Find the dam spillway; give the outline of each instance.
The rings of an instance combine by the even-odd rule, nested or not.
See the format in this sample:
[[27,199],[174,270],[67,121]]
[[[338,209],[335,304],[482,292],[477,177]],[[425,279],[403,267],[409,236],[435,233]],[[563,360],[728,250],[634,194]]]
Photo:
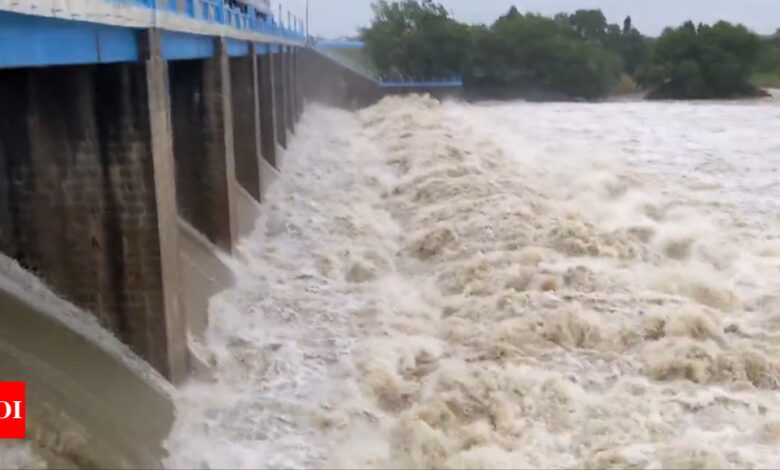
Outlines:
[[[23,380],[29,385],[29,442],[0,445],[2,466],[215,468],[342,467],[504,468],[547,467],[715,468],[777,467],[778,428],[778,224],[776,100],[737,103],[463,104],[416,96],[383,99],[389,88],[306,45],[293,33],[213,2],[138,2],[68,2],[96,9],[79,19],[58,9],[26,11],[15,2],[2,4],[3,32],[25,40],[16,48],[0,47],[0,105],[7,111],[0,119],[0,250],[10,256],[0,259],[0,372],[3,380]],[[37,47],[54,39],[79,46],[66,49]]]
[[776,129],[777,100],[695,103],[441,103],[425,97],[389,98],[357,113],[313,105],[308,108],[254,232],[241,243],[235,286],[213,298],[207,345],[216,365],[211,379],[194,380],[181,389],[178,417],[169,441],[171,468],[276,468],[774,468],[777,464],[780,369],[777,328],[780,311],[780,266],[778,161]]
[[[231,264],[240,238],[252,232],[266,192],[278,178],[284,151],[291,144],[307,101],[326,98],[335,106],[354,107],[374,103],[386,93],[380,84],[309,47],[298,22],[276,20],[265,8],[239,8],[224,1],[104,0],[2,2],[0,10],[0,251],[65,303],[47,307],[5,291],[0,323],[6,333],[0,381],[28,380],[29,398],[40,397],[40,407],[29,406],[35,421],[34,446],[49,464],[127,468],[155,466],[164,455],[160,440],[173,420],[169,393],[158,394],[147,379],[152,376],[178,384],[193,375],[210,375],[209,355],[201,353],[210,297],[236,282]],[[128,445],[126,437],[103,432],[107,424],[85,414],[82,398],[115,393],[114,386],[137,398],[137,418],[155,416],[146,439]],[[102,372],[111,363],[118,369],[130,367],[101,347],[74,349],[74,355],[56,355],[57,347],[95,340],[68,322],[55,322],[57,308],[91,319],[127,346],[119,356],[151,366],[146,372],[116,370],[114,375]],[[63,400],[45,374],[73,365],[74,402]],[[41,327],[43,343],[31,343],[31,326]],[[77,363],[94,365],[95,378]],[[121,422],[119,409],[109,422]],[[128,426],[130,435],[144,428]],[[46,329],[37,322],[54,321]],[[83,432],[70,433],[68,425]]]

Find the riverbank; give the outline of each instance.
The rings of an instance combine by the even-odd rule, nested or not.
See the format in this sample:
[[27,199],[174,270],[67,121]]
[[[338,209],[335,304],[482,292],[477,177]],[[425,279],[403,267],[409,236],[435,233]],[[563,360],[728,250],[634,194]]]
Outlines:
[[726,100],[747,99],[768,98],[773,96],[768,91],[758,86],[751,84],[746,84],[727,93],[707,94],[692,94],[685,89],[666,84],[649,91],[645,94],[645,99],[655,101],[672,100],[676,101],[685,100]]
[[771,73],[755,74],[752,78],[752,82],[758,87],[770,89],[780,89],[780,72],[775,73]]

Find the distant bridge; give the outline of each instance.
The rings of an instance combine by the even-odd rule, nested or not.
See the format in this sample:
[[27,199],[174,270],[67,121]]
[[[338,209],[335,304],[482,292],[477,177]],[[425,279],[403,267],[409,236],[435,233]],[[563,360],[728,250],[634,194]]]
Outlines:
[[416,80],[408,80],[404,81],[396,80],[388,80],[354,61],[350,60],[342,55],[333,51],[336,50],[356,50],[363,49],[365,45],[364,41],[354,40],[344,40],[336,39],[334,40],[320,40],[315,43],[315,48],[335,60],[350,68],[356,72],[378,81],[382,87],[391,90],[396,89],[413,90],[436,89],[450,89],[452,90],[462,88],[463,84],[461,77],[454,77],[426,80],[422,81]]
[[353,49],[362,49],[365,45],[364,41],[352,40],[347,40],[334,39],[330,40],[323,40],[317,41],[317,47],[328,48]]

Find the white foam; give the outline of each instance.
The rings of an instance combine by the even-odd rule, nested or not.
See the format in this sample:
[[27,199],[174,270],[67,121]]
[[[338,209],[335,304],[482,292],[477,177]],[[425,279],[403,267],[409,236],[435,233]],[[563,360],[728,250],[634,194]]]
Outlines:
[[515,104],[467,105],[410,97],[390,99],[356,114],[316,107],[309,109],[284,160],[283,175],[268,195],[258,229],[241,247],[246,260],[237,287],[213,300],[208,343],[218,361],[214,382],[192,382],[182,392],[178,421],[170,439],[171,467],[248,468],[293,467],[425,468],[614,467],[777,467],[780,462],[775,446],[780,437],[780,335],[773,333],[780,324],[780,259],[775,251],[780,192],[751,193],[751,183],[777,178],[777,106],[770,104]]

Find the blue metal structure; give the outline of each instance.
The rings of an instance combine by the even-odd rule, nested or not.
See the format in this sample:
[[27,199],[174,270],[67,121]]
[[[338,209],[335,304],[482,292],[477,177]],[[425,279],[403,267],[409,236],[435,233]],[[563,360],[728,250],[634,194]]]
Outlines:
[[317,42],[317,46],[324,48],[352,49],[361,49],[365,46],[364,42],[360,41],[352,40],[322,40]]
[[[225,0],[91,0],[129,13],[142,13],[145,19],[126,25],[111,24],[74,15],[68,18],[0,11],[0,68],[30,67],[77,64],[128,62],[139,60],[136,32],[142,28],[161,27],[162,53],[167,60],[180,60],[212,57],[215,51],[214,36],[227,36],[228,55],[235,56],[248,54],[250,41],[256,43],[259,55],[278,51],[281,44],[303,45],[306,41],[304,31],[297,27],[286,27],[275,19],[266,0],[254,0],[242,1],[244,7],[232,6]],[[328,40],[315,43],[314,48],[331,59],[389,89],[442,88],[459,88],[463,82],[458,78],[417,81],[384,80],[375,73],[335,52],[334,49],[359,49],[364,47],[364,42],[348,40]],[[166,20],[181,19],[199,26],[200,31],[190,31],[167,27],[160,19],[163,14]]]
[[246,5],[246,13],[240,7],[232,7],[224,0],[184,0],[184,8],[180,9],[177,0],[105,0],[113,3],[134,5],[154,10],[162,10],[185,15],[191,19],[233,27],[241,31],[249,31],[277,37],[301,41],[305,40],[305,36],[300,29],[287,27],[276,21],[270,11],[270,7],[261,10],[251,5]]
[[463,81],[459,78],[453,78],[448,80],[446,79],[426,81],[387,81],[379,80],[382,87],[390,89],[418,89],[453,88],[459,88],[463,86]]
[[[127,62],[139,60],[136,32],[143,27],[159,27],[158,13],[163,12],[171,18],[188,20],[200,26],[200,32],[182,31],[164,27],[161,35],[163,54],[167,59],[176,60],[211,57],[214,53],[214,36],[228,36],[228,54],[233,55],[247,55],[249,42],[264,44],[281,43],[303,45],[305,38],[302,30],[284,27],[273,16],[247,5],[245,12],[240,8],[229,6],[225,0],[185,0],[179,9],[180,2],[173,0],[100,0],[111,6],[130,9],[134,12],[146,13],[150,23],[144,26],[107,24],[97,21],[87,21],[80,17],[67,18],[28,14],[0,10],[0,68],[32,67],[58,65]],[[258,48],[259,53],[267,53],[271,46]]]

